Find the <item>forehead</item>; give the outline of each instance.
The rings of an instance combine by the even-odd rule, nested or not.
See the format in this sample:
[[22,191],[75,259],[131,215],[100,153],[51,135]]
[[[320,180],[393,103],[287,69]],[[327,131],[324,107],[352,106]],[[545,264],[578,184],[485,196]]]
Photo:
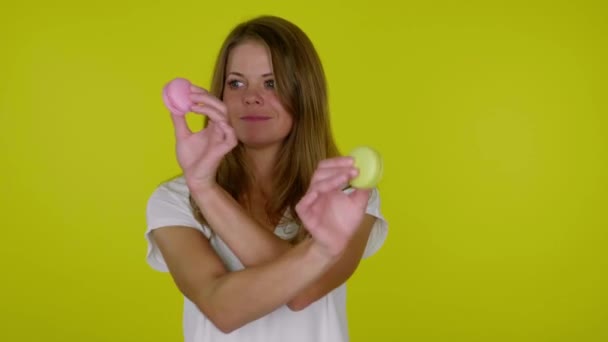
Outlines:
[[266,45],[256,41],[249,40],[238,44],[231,50],[228,56],[227,65],[228,72],[253,73],[257,74],[259,73],[264,74],[272,71],[272,61],[270,52]]

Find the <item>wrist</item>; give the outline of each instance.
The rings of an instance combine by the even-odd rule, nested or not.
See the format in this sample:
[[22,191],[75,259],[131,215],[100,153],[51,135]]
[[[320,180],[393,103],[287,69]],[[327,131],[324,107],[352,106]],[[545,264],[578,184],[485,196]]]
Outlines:
[[218,214],[225,213],[220,215],[235,215],[226,212],[230,207],[233,201],[233,200],[229,193],[218,184],[214,182],[212,183],[208,183],[202,184],[198,183],[188,186],[191,194],[201,211],[206,217],[209,212]]
[[338,261],[342,253],[338,254],[332,254],[323,246],[319,243],[313,238],[307,240],[302,243],[307,245],[307,253],[311,259],[321,264],[331,265]]
[[215,188],[220,188],[219,184],[212,180],[207,181],[193,180],[192,180],[187,177],[185,177],[186,181],[186,184],[191,193],[196,194],[203,194],[211,191],[215,191],[217,189]]

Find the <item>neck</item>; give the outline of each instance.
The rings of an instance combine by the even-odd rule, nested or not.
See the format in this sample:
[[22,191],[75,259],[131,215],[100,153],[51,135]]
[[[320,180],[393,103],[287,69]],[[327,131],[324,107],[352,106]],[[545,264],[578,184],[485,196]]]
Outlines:
[[255,179],[255,184],[253,184],[253,191],[259,191],[264,194],[270,194],[272,186],[274,166],[275,166],[279,148],[278,146],[274,147],[258,148],[246,148],[245,152],[252,166]]

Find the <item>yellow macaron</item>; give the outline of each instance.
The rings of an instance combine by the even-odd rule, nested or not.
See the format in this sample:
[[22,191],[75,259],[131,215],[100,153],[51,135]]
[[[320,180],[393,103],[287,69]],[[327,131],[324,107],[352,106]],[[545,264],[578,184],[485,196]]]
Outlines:
[[356,188],[374,188],[379,182],[382,177],[383,171],[383,161],[377,150],[367,146],[359,146],[352,150],[349,155],[354,158],[354,166],[358,169],[359,173],[355,178],[351,180],[350,185]]

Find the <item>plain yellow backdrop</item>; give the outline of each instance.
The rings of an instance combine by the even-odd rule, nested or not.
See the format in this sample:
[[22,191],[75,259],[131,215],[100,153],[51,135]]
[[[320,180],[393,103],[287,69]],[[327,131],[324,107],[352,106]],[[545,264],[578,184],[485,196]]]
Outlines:
[[293,21],[307,31],[322,57],[329,81],[333,128],[343,153],[362,143],[376,147],[385,159],[385,174],[381,184],[382,210],[390,223],[389,239],[377,254],[364,262],[349,283],[348,313],[353,341],[608,341],[608,86],[608,12],[604,1],[309,1],[303,2],[271,1],[109,1],[99,2],[38,1],[4,2],[0,7],[0,144],[1,148],[0,329],[0,341],[180,341],[182,299],[168,275],[155,272],[145,264],[145,204],[155,185],[179,172],[173,152],[173,129],[160,97],[162,85],[175,76],[187,77],[202,86],[208,86],[214,58],[225,35],[237,22],[261,14],[277,14]]

